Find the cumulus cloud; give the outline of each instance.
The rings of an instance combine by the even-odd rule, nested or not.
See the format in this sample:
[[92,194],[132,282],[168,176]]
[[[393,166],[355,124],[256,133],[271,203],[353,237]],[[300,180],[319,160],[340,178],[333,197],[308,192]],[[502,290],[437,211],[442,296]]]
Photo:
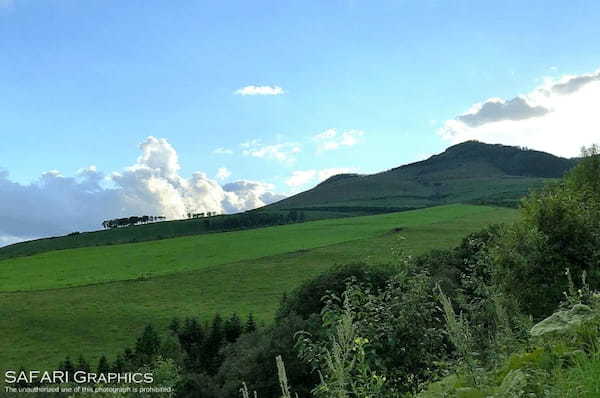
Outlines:
[[225,167],[220,167],[217,172],[216,177],[219,180],[224,180],[228,178],[232,174],[230,170],[229,170]]
[[292,188],[297,188],[306,185],[310,183],[318,183],[323,181],[335,175],[339,174],[355,172],[357,170],[354,168],[329,168],[325,169],[318,170],[314,169],[304,170],[299,170],[293,171],[292,175],[285,180],[286,184]]
[[212,151],[213,154],[222,155],[231,155],[234,153],[233,150],[222,147],[219,147]]
[[441,137],[453,143],[474,139],[485,142],[524,146],[568,157],[577,156],[582,146],[598,142],[600,135],[600,113],[597,105],[600,101],[600,70],[591,74],[566,76],[556,79],[548,79],[540,86],[528,93],[507,101],[495,98],[474,106],[466,113],[446,122],[438,132]]
[[326,151],[335,150],[344,147],[351,147],[359,143],[360,137],[364,136],[364,132],[359,130],[350,130],[338,133],[336,129],[327,129],[321,133],[314,135],[313,139],[317,144],[317,151]]
[[235,91],[235,94],[245,96],[249,96],[260,95],[264,96],[267,95],[271,96],[276,95],[281,95],[285,93],[285,92],[281,87],[277,86],[262,86],[250,85],[241,88]]
[[103,188],[100,184],[104,176],[91,167],[73,177],[65,177],[56,171],[45,172],[34,184],[23,185],[10,181],[7,172],[0,174],[0,233],[3,243],[19,240],[61,234],[83,229],[97,229],[100,224],[103,215],[119,214],[120,210],[119,196],[115,190]]
[[286,197],[284,195],[273,193],[274,185],[262,182],[241,180],[224,185],[223,188],[226,192],[231,193],[236,200],[231,202],[225,203],[225,210],[229,212],[233,212],[237,209],[251,209],[263,206],[280,200]]
[[301,148],[299,144],[293,142],[289,142],[267,145],[262,144],[260,140],[254,140],[245,142],[240,145],[244,148],[242,152],[244,156],[249,156],[259,158],[270,159],[279,161],[279,162],[291,164],[296,161],[296,155],[301,152]]
[[140,145],[141,153],[135,164],[107,177],[93,166],[80,169],[74,177],[65,177],[55,170],[44,173],[35,183],[25,185],[10,181],[8,172],[0,170],[0,245],[31,238],[65,234],[69,232],[98,229],[103,219],[135,215],[162,215],[170,219],[183,218],[187,212],[206,212],[229,213],[250,210],[282,198],[271,191],[274,186],[258,182],[239,181],[223,187],[202,172],[193,173],[191,177],[185,178],[179,174],[180,166],[177,153],[167,140],[149,137]]

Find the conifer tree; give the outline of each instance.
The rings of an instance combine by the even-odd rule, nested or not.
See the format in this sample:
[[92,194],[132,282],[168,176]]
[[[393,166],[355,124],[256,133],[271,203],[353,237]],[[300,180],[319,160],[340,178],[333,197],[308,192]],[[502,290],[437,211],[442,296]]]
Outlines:
[[59,367],[59,370],[66,372],[72,373],[75,371],[75,367],[72,362],[69,356],[67,356],[64,361]]
[[151,363],[154,358],[158,353],[160,348],[160,339],[157,333],[151,325],[147,325],[144,330],[142,336],[137,339],[135,349],[135,355],[139,365],[147,365]]
[[227,342],[232,343],[236,341],[238,337],[242,334],[242,329],[241,320],[238,315],[234,313],[225,323],[224,328],[224,337]]
[[124,351],[123,355],[123,359],[125,366],[125,370],[129,370],[135,367],[136,363],[136,358],[135,354],[131,348],[127,347]]
[[195,318],[187,318],[178,335],[179,342],[185,354],[185,359],[184,361],[188,369],[199,371],[202,369],[202,360],[204,356],[204,349],[205,335],[204,330]]
[[112,372],[119,373],[124,373],[126,370],[126,365],[122,355],[118,354],[112,367]]
[[252,314],[251,312],[248,316],[247,322],[246,323],[244,327],[244,331],[245,333],[249,333],[254,332],[257,328],[257,326]]
[[90,372],[91,368],[89,364],[81,354],[78,359],[77,365],[76,368],[77,370],[85,372]]
[[202,363],[203,361],[204,368],[208,374],[214,374],[220,365],[219,352],[224,339],[223,322],[222,317],[218,314],[216,314],[212,322],[208,336],[204,345]]
[[102,355],[99,360],[98,366],[97,369],[97,373],[101,373],[105,374],[110,372],[110,367],[107,359],[105,355]]
[[204,331],[201,325],[193,318],[189,318],[185,320],[184,326],[180,330],[178,334],[179,341],[183,349],[188,353],[194,350],[194,347],[199,347],[203,345],[204,339]]

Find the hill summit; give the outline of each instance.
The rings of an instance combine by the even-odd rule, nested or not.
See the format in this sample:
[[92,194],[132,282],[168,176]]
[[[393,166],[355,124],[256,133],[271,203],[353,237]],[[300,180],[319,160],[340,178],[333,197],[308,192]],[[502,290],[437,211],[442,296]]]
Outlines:
[[267,207],[267,209],[317,211],[340,213],[371,213],[403,210],[458,202],[490,204],[513,206],[531,189],[540,187],[548,180],[559,178],[575,164],[577,160],[558,157],[547,153],[518,147],[472,141],[468,141],[449,147],[443,152],[425,160],[394,168],[390,170],[372,175],[344,174],[333,176],[312,189],[288,198]]

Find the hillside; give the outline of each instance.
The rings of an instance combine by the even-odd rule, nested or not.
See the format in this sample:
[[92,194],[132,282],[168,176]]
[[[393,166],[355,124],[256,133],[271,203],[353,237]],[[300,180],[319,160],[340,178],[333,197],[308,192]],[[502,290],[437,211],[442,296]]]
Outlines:
[[301,211],[306,220],[314,220],[395,212],[454,203],[484,204],[516,207],[518,201],[532,189],[538,188],[551,179],[560,177],[575,164],[576,159],[564,159],[547,153],[500,145],[493,145],[470,141],[450,147],[445,151],[426,160],[399,167],[374,175],[344,174],[333,176],[312,189],[263,208],[240,214],[197,219],[161,222],[116,229],[77,233],[64,236],[27,241],[0,248],[0,260],[58,250],[150,241],[177,237],[264,227],[288,223],[290,211]]
[[114,356],[117,350],[133,343],[132,338],[148,323],[163,327],[174,317],[199,316],[203,321],[217,313],[228,315],[235,312],[243,316],[251,312],[261,321],[270,322],[284,292],[289,292],[303,282],[338,264],[364,263],[369,264],[395,263],[400,249],[409,254],[419,254],[435,248],[447,248],[456,245],[462,237],[493,222],[511,222],[516,217],[516,210],[483,206],[451,205],[406,212],[342,219],[318,221],[253,230],[168,239],[152,242],[56,251],[27,257],[0,261],[0,314],[10,314],[0,318],[0,346],[5,348],[0,354],[0,368],[53,367],[68,354],[75,359],[80,353],[95,361],[103,354]]
[[492,145],[473,141],[469,141],[448,148],[447,150],[426,160],[398,167],[384,172],[371,175],[346,174],[332,177],[312,189],[266,207],[271,210],[280,210],[301,209],[306,211],[317,210],[344,213],[352,213],[360,210],[373,212],[394,211],[452,203],[483,203],[510,206],[516,206],[518,200],[534,188],[538,188],[551,179],[559,178],[576,163],[576,159],[566,159],[542,152],[501,145]]

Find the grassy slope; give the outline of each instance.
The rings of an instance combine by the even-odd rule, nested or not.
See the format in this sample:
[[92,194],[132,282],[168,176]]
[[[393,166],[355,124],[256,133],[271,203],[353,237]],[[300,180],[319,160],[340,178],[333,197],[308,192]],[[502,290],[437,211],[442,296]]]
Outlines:
[[[399,208],[408,207],[418,208],[453,203],[484,201],[503,203],[507,205],[514,205],[531,190],[539,188],[552,179],[544,178],[518,177],[502,175],[471,177],[452,175],[461,171],[456,169],[434,175],[414,177],[402,170],[361,177],[323,184],[315,188],[269,206],[265,209],[281,210],[298,209],[310,210],[327,209],[344,213],[344,208],[363,206],[370,208],[387,207]],[[470,163],[469,167],[478,167]]]
[[54,251],[27,257],[22,257],[0,261],[0,291],[34,290],[73,286],[162,275],[178,272],[205,268],[211,266],[329,245],[350,240],[373,237],[397,227],[409,227],[454,219],[480,212],[489,212],[488,208],[463,205],[452,205],[415,211],[374,216],[325,220],[250,230],[187,237],[140,243]]
[[337,206],[339,212],[344,212],[344,207],[364,206],[383,207],[424,207],[450,203],[485,202],[509,205],[514,204],[531,189],[539,187],[549,180],[560,177],[575,164],[576,160],[560,158],[546,153],[499,145],[492,145],[470,141],[447,148],[442,154],[432,156],[428,159],[372,175],[347,175],[335,176],[314,188],[271,205],[266,209],[325,208],[332,210]]
[[[286,247],[289,252],[266,257],[198,268],[194,270],[169,274],[142,281],[134,280],[49,290],[0,293],[0,370],[21,366],[41,368],[54,366],[67,354],[74,358],[81,352],[94,361],[103,353],[113,356],[125,346],[133,344],[133,339],[148,321],[163,326],[174,316],[199,316],[205,319],[216,312],[246,314],[252,311],[259,320],[270,321],[283,292],[290,291],[303,281],[334,265],[363,261],[369,263],[383,263],[393,261],[395,254],[392,248],[405,248],[407,252],[415,254],[437,247],[448,247],[456,244],[465,234],[479,229],[491,222],[508,222],[514,219],[515,212],[508,209],[456,205],[420,211],[341,220],[333,220],[311,223],[323,228],[316,228],[307,224],[274,228],[266,242],[250,241],[256,246],[268,246],[278,239],[290,240]],[[300,232],[307,234],[322,231],[327,239],[348,239],[344,242],[308,250],[296,250],[306,248],[305,237]],[[126,245],[130,250],[144,248],[144,244]],[[174,240],[157,242],[166,245],[179,245]],[[98,277],[106,277],[106,267],[101,268]],[[404,227],[400,233],[388,232],[395,227]],[[290,227],[306,227],[301,231]]]
[[[191,219],[158,222],[122,228],[84,232],[62,236],[39,239],[17,243],[0,248],[0,261],[11,258],[35,255],[41,253],[58,250],[143,242],[195,235],[226,232],[223,230],[217,230],[207,227],[206,221],[218,221],[224,218],[240,216],[238,213],[233,215],[223,215],[209,218]],[[349,215],[323,211],[313,211],[306,215],[306,221],[343,217]],[[373,212],[355,212],[350,215],[369,215]],[[282,215],[288,215],[286,210]],[[282,213],[277,211],[274,213]]]

